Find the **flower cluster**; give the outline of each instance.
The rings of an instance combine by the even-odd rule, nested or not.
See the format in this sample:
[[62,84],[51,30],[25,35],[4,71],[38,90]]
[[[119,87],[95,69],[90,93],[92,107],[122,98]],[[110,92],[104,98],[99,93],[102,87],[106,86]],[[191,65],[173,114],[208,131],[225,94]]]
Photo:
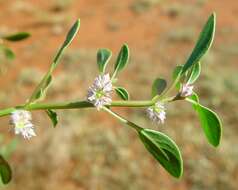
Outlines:
[[29,111],[21,110],[17,110],[11,113],[11,118],[10,122],[13,126],[14,125],[15,134],[21,134],[25,139],[29,139],[34,136],[36,136],[36,134],[34,130],[34,126],[31,121],[32,119],[31,113]]
[[163,125],[165,118],[166,120],[166,116],[165,107],[163,103],[158,101],[156,104],[148,108],[147,108],[146,112],[147,110],[147,114],[148,116],[152,121],[157,123],[158,124],[162,123]]
[[104,75],[99,75],[99,76],[95,78],[93,85],[90,87],[89,88],[87,96],[87,100],[90,102],[99,110],[105,105],[110,105],[110,104],[112,100],[111,96],[113,89],[113,88],[109,73]]

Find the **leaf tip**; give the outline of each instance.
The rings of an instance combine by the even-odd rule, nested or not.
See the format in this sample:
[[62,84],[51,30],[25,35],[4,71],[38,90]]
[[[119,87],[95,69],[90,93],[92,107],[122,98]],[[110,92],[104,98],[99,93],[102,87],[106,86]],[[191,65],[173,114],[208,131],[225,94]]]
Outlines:
[[214,19],[212,20],[216,20],[216,12],[212,12],[211,17]]

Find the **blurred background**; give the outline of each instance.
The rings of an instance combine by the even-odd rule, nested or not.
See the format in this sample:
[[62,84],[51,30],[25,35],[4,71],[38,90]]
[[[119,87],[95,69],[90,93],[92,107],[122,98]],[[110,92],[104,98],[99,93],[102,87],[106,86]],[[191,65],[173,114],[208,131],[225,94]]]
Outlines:
[[88,87],[98,73],[96,63],[96,53],[98,48],[108,48],[112,50],[114,55],[109,67],[111,71],[117,53],[124,42],[128,43],[131,51],[131,60],[127,69],[119,74],[119,84],[127,88],[131,95],[131,99],[149,99],[152,81],[157,77],[165,78],[170,82],[172,69],[177,65],[184,63],[189,55],[206,20],[214,10],[217,14],[217,27],[215,41],[209,53],[202,61],[202,74],[195,86],[195,90],[200,96],[202,103],[216,111],[222,118],[224,129],[223,139],[220,147],[216,149],[212,148],[207,142],[200,127],[198,119],[189,104],[177,102],[168,106],[168,111],[166,123],[160,126],[153,125],[146,117],[143,109],[133,109],[121,108],[116,111],[142,126],[159,130],[164,132],[174,139],[181,149],[184,161],[184,174],[181,180],[177,180],[168,175],[147,152],[135,133],[103,112],[98,112],[92,109],[82,110],[58,111],[60,120],[57,128],[53,128],[48,118],[44,112],[34,112],[34,122],[36,126],[37,137],[28,141],[16,136],[7,122],[9,118],[1,118],[0,136],[1,150],[8,157],[13,169],[13,180],[9,185],[1,188],[16,190],[40,190],[44,189],[71,190],[120,190],[124,189],[133,190],[234,190],[238,187],[238,150],[236,146],[238,133],[238,77],[237,73],[238,39],[238,3],[233,0],[219,1],[195,0],[60,0],[37,1],[33,0],[0,0],[0,35],[26,30],[31,33],[31,37],[25,41],[6,44],[16,53],[16,59],[9,61],[0,55],[0,68],[1,72],[0,89],[0,104],[1,108],[23,103],[29,96],[48,68],[57,50],[63,41],[68,30],[77,18],[81,18],[81,27],[78,36],[64,54],[60,65],[54,74],[54,81],[48,93],[47,101],[79,100],[84,99]]

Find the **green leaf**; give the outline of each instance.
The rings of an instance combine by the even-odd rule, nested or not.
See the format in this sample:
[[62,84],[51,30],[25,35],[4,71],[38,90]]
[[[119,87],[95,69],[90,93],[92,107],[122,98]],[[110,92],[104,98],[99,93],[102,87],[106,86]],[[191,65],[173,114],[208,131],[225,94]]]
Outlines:
[[205,107],[201,105],[199,105],[196,110],[197,110],[202,126],[206,136],[208,140],[213,146],[217,147],[220,143],[222,131],[222,125],[220,120],[217,114],[208,108]]
[[116,73],[124,68],[127,64],[129,60],[129,49],[127,45],[128,44],[124,44],[121,49],[117,58],[116,63],[114,69],[115,70],[114,73]]
[[5,55],[7,59],[12,60],[15,58],[15,54],[14,53],[10,48],[4,47],[3,50]]
[[156,97],[154,96],[159,95],[166,89],[167,84],[166,80],[165,80],[161,78],[158,78],[154,80],[152,87],[152,97]]
[[190,97],[185,99],[194,105],[193,106],[193,107],[198,114],[200,121],[202,127],[206,137],[209,143],[215,147],[219,146],[221,140],[222,132],[222,124],[219,117],[215,112],[204,106],[199,103],[198,96],[194,94]]
[[183,162],[180,151],[179,150],[177,146],[169,137],[164,134],[160,132],[149,129],[142,128],[137,125],[134,123],[122,117],[110,109],[106,107],[103,107],[103,109],[112,115],[123,123],[134,129],[138,132],[139,137],[143,143],[146,148],[161,165],[173,176],[177,178],[181,177],[181,176],[183,172]]
[[2,155],[0,155],[0,174],[3,184],[5,184],[9,183],[12,177],[12,172],[10,166],[6,160],[4,159]]
[[200,34],[199,38],[190,56],[185,64],[183,68],[182,74],[184,73],[195,64],[199,62],[200,60],[209,49],[211,47],[215,33],[215,29],[216,19],[215,13],[213,13],[209,18],[202,31]]
[[110,50],[106,49],[99,49],[97,53],[97,64],[100,72],[103,73],[104,73],[107,65],[112,55],[112,52]]
[[187,83],[189,84],[193,84],[198,78],[201,72],[201,65],[199,61],[197,64],[194,64],[191,70],[190,77],[189,75]]
[[47,90],[52,80],[52,73],[54,69],[55,69],[59,62],[59,60],[61,56],[64,51],[72,41],[76,35],[79,29],[80,25],[80,20],[78,19],[69,31],[63,44],[56,55],[51,65],[49,70],[38,85],[30,98],[28,102],[28,104],[31,103],[38,101],[44,98]]
[[18,41],[23,40],[31,36],[30,35],[30,34],[26,32],[21,32],[17,33],[9,35],[3,37],[3,39],[10,41]]
[[47,115],[48,115],[52,122],[53,126],[53,127],[57,127],[56,126],[58,123],[58,116],[56,112],[52,110],[48,109],[49,110],[46,110]]
[[183,172],[183,162],[180,151],[179,150],[177,146],[174,142],[174,141],[164,134],[160,132],[148,129],[143,129],[139,131],[139,136],[143,143],[146,148],[161,165],[173,176],[177,178],[181,177]]
[[121,99],[125,100],[129,100],[129,94],[125,88],[121,87],[116,87],[115,90],[117,94]]

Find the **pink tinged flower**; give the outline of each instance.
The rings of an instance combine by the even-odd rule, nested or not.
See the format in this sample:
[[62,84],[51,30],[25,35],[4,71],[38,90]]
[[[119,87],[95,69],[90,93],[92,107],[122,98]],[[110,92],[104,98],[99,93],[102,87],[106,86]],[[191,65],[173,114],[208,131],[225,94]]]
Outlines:
[[148,108],[147,108],[146,112],[147,110],[147,114],[150,119],[154,122],[158,123],[158,124],[162,123],[163,124],[166,118],[166,114],[164,104],[160,102],[157,102],[155,105]]
[[106,75],[99,75],[99,76],[95,78],[93,85],[89,87],[89,88],[87,96],[87,100],[90,102],[99,110],[105,105],[110,105],[112,101],[111,95],[113,91],[113,86],[109,74],[104,74]]
[[29,139],[34,136],[36,136],[36,134],[34,130],[34,126],[31,121],[32,121],[32,117],[30,112],[25,110],[17,110],[11,113],[11,118],[10,123],[15,126],[14,127],[15,134],[21,134],[25,139]]
[[188,84],[184,84],[183,83],[182,88],[180,92],[180,96],[183,97],[187,97],[192,95],[194,86]]

